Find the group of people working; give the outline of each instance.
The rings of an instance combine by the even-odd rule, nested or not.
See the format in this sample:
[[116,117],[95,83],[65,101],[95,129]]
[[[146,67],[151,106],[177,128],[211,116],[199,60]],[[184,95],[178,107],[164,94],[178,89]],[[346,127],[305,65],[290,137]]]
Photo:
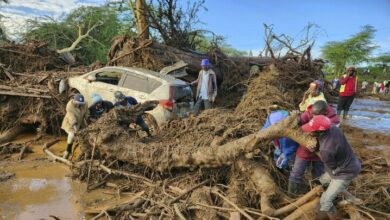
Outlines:
[[[305,93],[299,106],[301,113],[299,117],[299,124],[302,130],[309,133],[318,140],[318,148],[314,152],[286,137],[277,138],[273,142],[275,147],[274,156],[277,167],[281,169],[289,169],[289,161],[295,160],[289,175],[288,192],[295,195],[305,192],[304,174],[307,168],[311,167],[312,179],[318,178],[322,185],[328,185],[327,190],[322,194],[320,202],[322,211],[326,211],[330,219],[335,219],[335,207],[332,202],[338,194],[344,194],[347,200],[355,203],[361,201],[348,193],[346,189],[353,179],[359,174],[361,166],[345,136],[338,126],[341,112],[343,111],[343,118],[347,117],[349,109],[355,96],[357,81],[354,67],[349,67],[346,74],[339,79],[340,87],[340,96],[336,112],[327,102],[322,91],[325,81],[319,80],[312,82]],[[75,134],[81,127],[86,125],[88,120],[95,120],[113,108],[129,108],[137,104],[137,100],[129,96],[125,96],[122,92],[118,91],[114,93],[116,104],[103,100],[99,94],[93,94],[90,108],[81,94],[76,94],[73,99],[68,102],[66,108],[66,114],[61,127],[68,134],[67,145],[63,158],[68,158],[72,151],[72,147]],[[197,79],[190,84],[198,84],[196,92],[196,103],[194,109],[195,115],[199,114],[201,108],[207,109],[211,108],[217,94],[217,81],[215,73],[210,68],[209,60],[205,59],[200,63],[202,68]],[[290,113],[285,110],[278,110],[270,113],[262,129],[265,129],[287,117]],[[150,135],[148,126],[140,116],[135,123]]]
[[[88,104],[85,100],[83,95],[79,94],[75,94],[73,98],[67,103],[66,108],[66,113],[64,118],[62,124],[61,128],[68,134],[66,151],[65,151],[63,156],[66,160],[72,152],[73,144],[75,135],[79,129],[86,126],[89,121],[94,121],[101,117],[105,113],[109,111],[114,108],[130,108],[137,104],[137,100],[130,96],[126,96],[120,91],[116,91],[114,94],[115,98],[115,102],[114,104],[109,101],[103,100],[99,94],[94,93],[91,98],[92,102],[89,108]],[[136,124],[140,126],[148,135],[150,135],[150,131],[148,126],[140,115],[136,120]],[[127,127],[130,125],[126,124],[127,125],[123,125]]]
[[[92,121],[96,120],[102,116],[102,114],[107,112],[114,108],[130,108],[138,103],[136,99],[130,96],[126,96],[120,91],[116,91],[114,94],[115,100],[114,104],[108,101],[102,99],[102,98],[99,94],[93,93],[91,98],[92,102],[89,108],[88,104],[85,100],[83,95],[79,94],[75,94],[73,98],[66,104],[66,114],[63,120],[61,128],[68,134],[66,151],[64,153],[63,157],[67,159],[71,153],[75,135],[80,128],[87,125],[88,121]],[[201,109],[210,109],[215,100],[217,93],[217,78],[215,72],[210,67],[209,59],[203,59],[201,62],[201,69],[197,79],[189,84],[193,85],[197,84],[196,97],[196,103],[194,107],[194,114],[198,115]],[[136,124],[139,125],[150,137],[150,129],[141,116],[136,119]]]
[[[300,111],[298,123],[301,129],[317,139],[318,143],[317,149],[313,152],[301,145],[286,137],[279,138],[273,141],[275,147],[274,154],[274,158],[277,168],[284,170],[288,170],[289,174],[288,191],[291,195],[296,195],[304,193],[307,189],[304,179],[305,172],[310,166],[311,172],[312,179],[318,179],[322,185],[327,186],[326,190],[322,195],[320,201],[320,210],[326,212],[330,219],[336,219],[336,209],[333,203],[338,194],[344,195],[346,200],[352,203],[361,203],[361,200],[348,193],[346,189],[353,179],[360,173],[361,165],[342,131],[338,126],[340,122],[340,115],[342,110],[344,119],[348,114],[349,108],[353,101],[355,93],[355,86],[357,82],[354,67],[349,67],[346,74],[339,80],[341,85],[337,112],[327,102],[322,91],[324,82],[321,80],[317,80],[311,83],[308,90],[304,94],[303,98],[299,106]],[[265,129],[285,118],[289,116],[289,112],[285,110],[277,110],[269,114],[262,129]],[[289,168],[289,161],[294,160],[291,171]]]

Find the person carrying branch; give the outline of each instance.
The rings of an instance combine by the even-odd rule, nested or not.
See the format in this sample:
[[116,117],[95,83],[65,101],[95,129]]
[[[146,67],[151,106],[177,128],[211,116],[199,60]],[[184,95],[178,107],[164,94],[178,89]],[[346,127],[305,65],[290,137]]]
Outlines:
[[67,147],[65,152],[64,153],[63,158],[68,159],[69,156],[72,152],[72,148],[74,140],[75,135],[82,126],[86,126],[87,125],[86,120],[87,117],[88,119],[88,106],[84,99],[83,95],[79,94],[77,94],[67,103],[66,108],[66,113],[64,118],[62,124],[61,128],[68,134],[67,141]]
[[324,82],[320,80],[315,80],[314,82],[310,83],[309,89],[305,92],[301,102],[299,105],[299,108],[301,112],[302,112],[306,111],[309,106],[314,104],[317,101],[321,100],[326,102],[326,100],[322,91]]
[[[294,158],[296,150],[298,147],[298,143],[286,137],[280,137],[282,138],[275,139],[273,140],[273,144],[275,148],[274,153],[274,158],[276,166],[280,169],[288,169],[289,161]],[[270,113],[267,118],[261,130],[265,129],[287,117],[289,115],[288,111],[284,110],[278,110]]]
[[319,177],[321,184],[327,187],[324,193],[322,193],[320,200],[320,211],[326,212],[330,220],[336,219],[336,208],[333,203],[333,202],[339,193],[345,196],[346,201],[355,204],[362,204],[361,200],[355,197],[347,191],[347,188],[355,177],[360,173],[361,167],[361,163],[357,158],[341,129],[336,126],[334,126],[329,118],[323,115],[315,115],[309,122],[301,127],[301,129],[317,139],[319,147],[316,152],[320,157],[324,164],[325,169],[325,173]]
[[351,66],[347,68],[347,74],[345,74],[341,77],[339,81],[340,83],[340,89],[338,102],[337,109],[337,113],[339,116],[343,110],[343,119],[346,119],[348,115],[348,112],[354,100],[358,82],[357,81],[358,79],[356,75],[356,70],[354,66]]
[[[324,172],[324,167],[323,163],[318,156],[314,153],[310,151],[304,146],[300,145],[297,150],[295,159],[294,164],[289,176],[288,189],[288,193],[294,196],[305,192],[306,185],[304,182],[304,176],[306,169],[310,166],[313,179],[319,178]],[[305,112],[299,115],[299,125],[303,125],[308,123],[315,115],[322,115],[327,116],[331,120],[332,124],[337,126],[340,122],[340,120],[332,106],[328,105],[325,101],[320,100],[309,106]]]
[[212,104],[213,104],[217,95],[217,78],[215,72],[211,69],[210,68],[209,60],[204,58],[201,62],[201,66],[202,68],[200,72],[199,73],[197,80],[191,82],[191,85],[197,84],[196,97],[196,102],[194,108],[194,115],[198,115],[202,106],[205,108],[203,109],[208,109],[212,108]]
[[[138,104],[137,100],[134,98],[130,96],[126,96],[120,91],[116,91],[114,94],[115,99],[116,103],[114,104],[115,108],[125,107],[126,108],[130,108]],[[148,136],[151,136],[151,133],[149,128],[142,117],[143,116],[138,116],[135,123],[141,127],[142,129],[142,130],[146,132]],[[130,125],[126,124],[127,127]]]

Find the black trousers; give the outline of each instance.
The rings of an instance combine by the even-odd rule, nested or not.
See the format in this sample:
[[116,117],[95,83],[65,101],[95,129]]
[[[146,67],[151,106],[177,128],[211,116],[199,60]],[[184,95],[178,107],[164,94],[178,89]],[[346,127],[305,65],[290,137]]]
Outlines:
[[344,110],[345,112],[349,111],[350,107],[352,104],[355,97],[355,95],[351,95],[353,96],[339,96],[337,108],[338,112],[341,112],[339,111]]

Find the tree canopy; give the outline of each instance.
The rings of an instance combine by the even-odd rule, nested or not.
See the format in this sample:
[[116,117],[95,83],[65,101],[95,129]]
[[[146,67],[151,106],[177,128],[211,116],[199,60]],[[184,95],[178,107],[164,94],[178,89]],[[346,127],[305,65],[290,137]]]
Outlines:
[[382,64],[383,65],[389,65],[390,63],[390,52],[387,52],[373,58],[372,61],[374,62],[378,62]]
[[[126,27],[118,17],[117,11],[110,7],[104,6],[102,7],[80,7],[71,12],[65,19],[58,21],[51,18],[46,18],[44,21],[40,20],[30,20],[28,30],[23,36],[24,41],[39,40],[47,41],[54,49],[58,50],[69,47],[74,43],[80,33],[85,34],[90,30],[90,32],[76,47],[72,52],[83,63],[87,64],[97,61],[106,62],[107,57],[107,52],[111,45],[111,39],[123,31],[122,27]],[[132,34],[128,31],[127,29],[127,34]]]
[[358,64],[365,61],[368,61],[372,52],[377,46],[374,45],[373,42],[374,35],[376,31],[374,27],[367,25],[363,27],[362,26],[362,30],[350,38],[343,41],[333,41],[326,43],[322,49],[322,53],[323,57],[329,61],[333,68],[336,73],[339,73],[343,71],[346,65],[351,64]]

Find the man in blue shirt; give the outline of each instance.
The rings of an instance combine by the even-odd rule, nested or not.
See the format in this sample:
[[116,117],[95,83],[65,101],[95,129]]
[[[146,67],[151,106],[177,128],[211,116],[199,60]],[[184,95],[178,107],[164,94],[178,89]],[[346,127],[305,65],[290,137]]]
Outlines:
[[[138,104],[137,100],[134,98],[130,96],[125,96],[122,92],[118,91],[117,90],[114,94],[116,103],[114,104],[115,108],[124,107],[130,108],[131,107],[137,104]],[[145,122],[141,116],[139,116],[136,120],[136,124],[140,126],[141,127],[143,131],[147,132],[148,136],[152,136],[151,135],[148,125]]]
[[[295,155],[295,153],[299,145],[299,144],[290,139],[285,137],[280,137],[282,138],[275,139],[273,143],[275,144],[274,158],[277,167],[281,169],[287,169],[288,167],[289,160],[293,159]],[[265,129],[287,117],[288,117],[288,111],[284,110],[278,110],[270,113],[262,129]]]

